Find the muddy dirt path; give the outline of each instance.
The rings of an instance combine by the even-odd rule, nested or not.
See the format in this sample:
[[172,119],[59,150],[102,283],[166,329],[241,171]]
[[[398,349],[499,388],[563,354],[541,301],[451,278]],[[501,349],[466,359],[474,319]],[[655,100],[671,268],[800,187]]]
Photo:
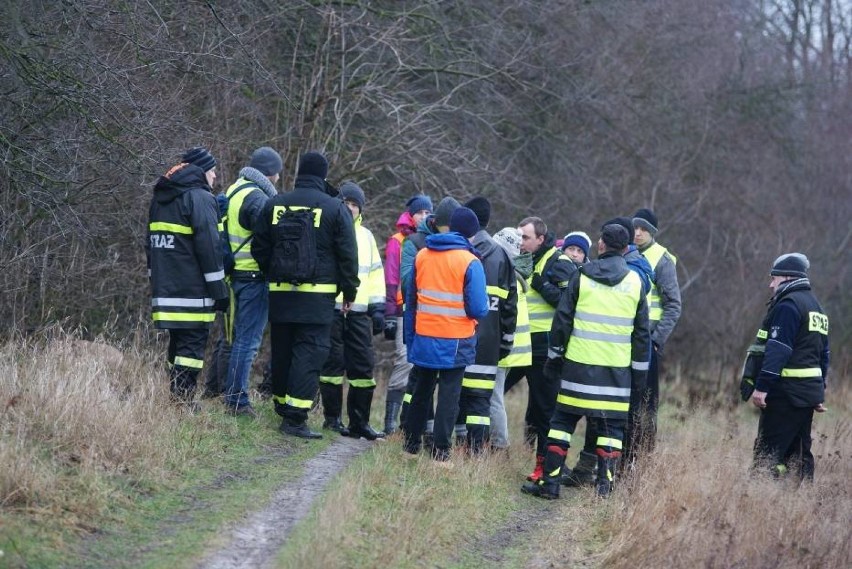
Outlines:
[[288,483],[275,493],[265,508],[238,522],[225,546],[208,557],[197,566],[201,569],[271,568],[277,553],[287,539],[294,526],[308,513],[315,499],[323,493],[331,480],[348,465],[350,461],[374,444],[362,439],[341,438],[325,450],[306,462],[304,475],[296,481]]

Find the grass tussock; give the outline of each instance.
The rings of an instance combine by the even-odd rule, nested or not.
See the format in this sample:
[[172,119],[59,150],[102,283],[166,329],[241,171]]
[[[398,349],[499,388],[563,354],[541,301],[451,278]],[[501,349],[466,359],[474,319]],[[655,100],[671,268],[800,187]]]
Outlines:
[[[666,429],[656,451],[615,494],[611,516],[603,529],[612,536],[603,565],[616,568],[650,567],[788,568],[852,567],[852,494],[850,460],[852,452],[852,428],[847,413],[833,417],[817,416],[814,423],[814,450],[817,471],[815,483],[799,485],[797,479],[779,480],[750,473],[752,443],[757,430],[757,414],[745,407],[737,414],[701,412],[681,416],[676,428]],[[838,409],[849,406],[844,393],[836,402]]]
[[165,471],[179,449],[171,444],[181,414],[167,404],[167,388],[159,358],[130,349],[119,350],[105,343],[64,338],[37,343],[9,342],[0,348],[0,462],[0,507],[62,512],[83,517],[103,509],[108,502],[117,498],[110,485],[102,483],[106,477],[118,474],[138,483],[154,479]]

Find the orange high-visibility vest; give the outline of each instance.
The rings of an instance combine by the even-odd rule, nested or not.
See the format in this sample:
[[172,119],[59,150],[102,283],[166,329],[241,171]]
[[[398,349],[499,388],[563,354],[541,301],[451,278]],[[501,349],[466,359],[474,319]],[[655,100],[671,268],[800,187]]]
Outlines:
[[417,302],[415,332],[422,336],[441,338],[469,338],[475,334],[476,320],[467,316],[464,305],[464,288],[466,272],[470,264],[476,257],[467,250],[457,250],[437,251],[426,248],[418,253],[415,259]]

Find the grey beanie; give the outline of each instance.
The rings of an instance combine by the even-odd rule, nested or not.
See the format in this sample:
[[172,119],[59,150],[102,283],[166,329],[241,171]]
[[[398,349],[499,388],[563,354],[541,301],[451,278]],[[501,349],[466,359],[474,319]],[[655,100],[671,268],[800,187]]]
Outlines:
[[788,253],[780,256],[774,261],[773,266],[770,272],[770,276],[786,276],[802,278],[807,278],[807,272],[810,266],[808,258],[803,253]]
[[455,210],[462,206],[460,203],[452,197],[449,196],[442,199],[436,209],[434,215],[434,221],[436,226],[441,227],[449,227],[451,216]]
[[273,176],[279,174],[283,168],[283,162],[279,153],[270,147],[265,146],[257,149],[252,153],[249,167],[256,169],[266,176]]
[[366,201],[365,195],[362,189],[358,185],[351,181],[345,181],[340,187],[340,195],[345,200],[352,201],[356,203],[361,211],[363,212]]

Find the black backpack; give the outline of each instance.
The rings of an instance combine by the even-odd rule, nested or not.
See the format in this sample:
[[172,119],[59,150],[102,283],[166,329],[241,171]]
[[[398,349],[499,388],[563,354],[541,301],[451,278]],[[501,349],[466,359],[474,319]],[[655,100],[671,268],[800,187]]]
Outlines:
[[310,208],[305,208],[298,206],[284,206],[284,211],[280,212],[277,220],[272,229],[272,252],[267,277],[270,282],[280,283],[285,282],[293,284],[313,283],[316,270],[316,261],[315,212]]

